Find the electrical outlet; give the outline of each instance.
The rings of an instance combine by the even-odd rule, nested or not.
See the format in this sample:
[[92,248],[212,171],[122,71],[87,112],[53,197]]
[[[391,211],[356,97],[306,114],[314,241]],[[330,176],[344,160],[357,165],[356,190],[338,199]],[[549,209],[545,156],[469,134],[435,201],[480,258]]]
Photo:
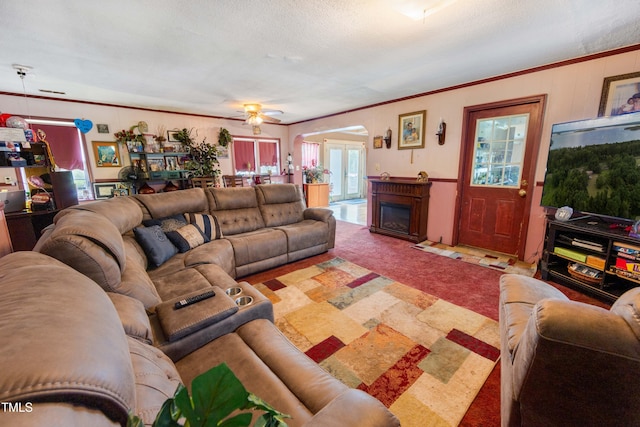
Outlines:
[[379,163],[375,163],[375,169],[376,171],[380,171],[380,165]]

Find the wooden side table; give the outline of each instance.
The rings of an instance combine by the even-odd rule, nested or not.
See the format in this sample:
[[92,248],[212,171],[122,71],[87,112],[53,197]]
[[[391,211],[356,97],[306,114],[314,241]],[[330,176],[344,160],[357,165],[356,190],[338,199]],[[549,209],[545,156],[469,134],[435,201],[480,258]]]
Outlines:
[[329,183],[317,183],[315,184],[304,184],[304,190],[307,207],[325,207],[329,206]]

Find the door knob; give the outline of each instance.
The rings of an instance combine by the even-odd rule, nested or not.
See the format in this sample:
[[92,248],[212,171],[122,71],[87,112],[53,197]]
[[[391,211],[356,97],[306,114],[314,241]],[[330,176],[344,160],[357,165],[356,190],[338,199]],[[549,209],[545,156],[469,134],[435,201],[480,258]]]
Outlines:
[[527,195],[527,191],[523,189],[520,189],[518,193],[520,197],[525,197]]

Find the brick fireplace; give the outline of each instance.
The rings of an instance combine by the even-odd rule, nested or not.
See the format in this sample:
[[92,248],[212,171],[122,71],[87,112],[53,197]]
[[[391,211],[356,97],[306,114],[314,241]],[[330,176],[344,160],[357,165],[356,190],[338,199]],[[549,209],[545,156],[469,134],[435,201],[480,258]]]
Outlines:
[[395,178],[390,180],[370,179],[372,199],[372,223],[370,227],[371,232],[392,236],[418,243],[427,239],[427,232],[428,208],[430,183],[418,182],[414,179]]

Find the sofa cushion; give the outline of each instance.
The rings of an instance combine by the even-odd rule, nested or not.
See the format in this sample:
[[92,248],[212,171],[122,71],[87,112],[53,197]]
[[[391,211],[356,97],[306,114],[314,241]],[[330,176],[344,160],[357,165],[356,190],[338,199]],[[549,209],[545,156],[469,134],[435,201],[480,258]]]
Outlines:
[[144,267],[132,261],[127,263],[127,267],[123,270],[121,281],[118,286],[114,287],[113,292],[128,296],[139,300],[144,306],[147,309],[151,308],[161,302],[161,300],[154,285]]
[[187,222],[191,224],[197,225],[203,233],[207,236],[209,240],[219,239],[223,237],[219,223],[216,217],[212,215],[193,213],[185,213],[184,216]]
[[62,211],[56,216],[56,221],[63,216],[67,214],[72,214],[78,211],[88,211],[99,214],[109,219],[118,229],[121,234],[131,230],[136,226],[140,224],[143,219],[139,204],[133,199],[129,197],[115,197],[110,199],[76,205]]
[[166,232],[165,233],[171,242],[178,248],[179,252],[183,253],[195,248],[209,241],[209,239],[201,230],[197,225],[191,224],[187,224],[175,230]]
[[152,344],[153,340],[149,319],[144,307],[141,302],[133,298],[120,294],[109,292],[107,294],[111,300],[119,316],[126,335],[139,340],[147,344]]
[[141,418],[145,425],[151,425],[165,400],[173,396],[181,380],[174,364],[166,355],[156,348],[129,337],[128,339],[129,349],[135,382],[136,407],[131,410]]
[[122,271],[126,268],[126,256],[122,236],[120,232],[108,218],[91,212],[79,210],[71,210],[67,214],[56,219],[55,229],[50,233],[47,240],[37,247],[40,252],[55,258],[68,265],[92,279],[107,291],[112,291],[119,285]]
[[267,227],[272,227],[290,224],[299,222],[303,220],[303,213],[305,209],[303,198],[298,186],[294,184],[282,184],[280,185],[260,185],[256,186],[256,194],[261,213]]
[[288,252],[291,253],[319,245],[327,244],[328,238],[328,223],[311,220],[304,220],[288,225],[278,226],[277,229],[284,231],[287,236],[288,246]]
[[133,229],[137,240],[143,248],[148,259],[151,264],[156,267],[160,266],[179,251],[167,237],[158,224],[150,227],[137,227]]
[[209,208],[207,198],[202,188],[193,188],[179,191],[150,194],[139,194],[132,197],[137,201],[141,207],[144,219],[157,218],[163,218],[187,212],[197,212],[208,213]]
[[227,237],[231,235],[254,231],[266,227],[263,218],[258,206],[256,195],[254,188],[248,187],[237,187],[235,188],[208,188],[206,189],[211,211],[217,218],[223,234]]
[[276,257],[287,253],[287,241],[285,233],[280,230],[268,228],[263,228],[258,230],[237,235],[226,236],[225,238],[231,242],[234,252],[236,267],[253,263],[259,261]]

